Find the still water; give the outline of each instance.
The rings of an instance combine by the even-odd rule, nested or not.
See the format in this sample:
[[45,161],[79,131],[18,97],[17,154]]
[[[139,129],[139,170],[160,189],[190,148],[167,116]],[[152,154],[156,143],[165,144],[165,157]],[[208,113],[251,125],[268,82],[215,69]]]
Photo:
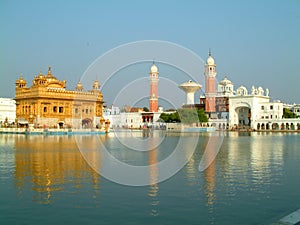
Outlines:
[[203,173],[198,170],[199,164],[211,134],[197,134],[197,145],[187,164],[173,176],[158,184],[154,182],[160,172],[159,170],[150,173],[148,178],[151,184],[146,186],[128,186],[115,183],[101,176],[90,167],[79,150],[77,139],[81,138],[91,145],[100,140],[112,155],[124,162],[139,165],[154,164],[170,156],[180,139],[190,138],[190,134],[169,134],[155,133],[156,136],[163,136],[162,142],[151,151],[131,151],[121,140],[126,140],[132,143],[150,137],[149,133],[137,132],[132,135],[127,132],[122,135],[111,134],[98,136],[68,136],[14,135],[0,134],[0,225],[13,224],[113,224],[171,224],[186,225],[191,224],[271,224],[286,215],[300,208],[300,134],[294,133],[225,133],[222,145],[215,159]]

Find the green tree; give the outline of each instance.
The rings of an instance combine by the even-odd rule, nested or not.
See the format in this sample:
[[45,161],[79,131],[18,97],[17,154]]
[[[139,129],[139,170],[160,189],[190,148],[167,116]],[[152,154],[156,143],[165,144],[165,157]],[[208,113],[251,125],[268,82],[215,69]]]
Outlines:
[[145,112],[149,112],[149,109],[147,107],[143,107],[143,111]]
[[167,114],[168,113],[163,113],[160,115],[160,119],[167,123],[175,122],[190,123],[207,122],[208,120],[208,119],[204,111],[204,110],[193,109],[187,108],[179,108],[175,113]]
[[297,115],[290,110],[291,109],[285,108],[283,110],[283,118],[297,118]]
[[200,109],[197,110],[197,111],[199,122],[208,122],[208,120],[207,116],[204,111],[203,109],[198,110]]

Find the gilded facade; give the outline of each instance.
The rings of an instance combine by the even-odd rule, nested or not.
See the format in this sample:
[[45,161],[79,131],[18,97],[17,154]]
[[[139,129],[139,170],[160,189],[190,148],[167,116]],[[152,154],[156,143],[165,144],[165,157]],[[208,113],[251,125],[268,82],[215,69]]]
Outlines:
[[75,90],[66,90],[66,80],[59,81],[52,73],[50,66],[47,74],[39,73],[39,75],[35,76],[30,87],[27,87],[27,82],[20,75],[20,78],[16,80],[16,94],[15,98],[16,104],[16,116],[18,124],[34,124],[35,127],[44,127],[85,128],[100,128],[105,126],[105,121],[102,115],[103,101],[103,96],[100,90],[100,85],[97,80],[93,82],[92,89],[88,91],[84,91],[82,85],[79,81]]

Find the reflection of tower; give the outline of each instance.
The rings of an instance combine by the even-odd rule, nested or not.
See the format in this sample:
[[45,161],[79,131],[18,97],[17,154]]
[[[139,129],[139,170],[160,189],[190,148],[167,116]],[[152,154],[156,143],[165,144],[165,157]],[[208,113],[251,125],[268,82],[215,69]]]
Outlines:
[[153,64],[150,69],[150,89],[149,107],[150,112],[158,112],[158,80],[159,82],[158,74],[159,74],[157,66],[156,66],[153,61]]
[[[159,213],[157,207],[159,203],[158,194],[159,189],[158,182],[158,162],[157,157],[158,149],[151,149],[148,154],[149,174],[149,188],[148,195],[150,198],[151,199],[150,204],[151,209],[150,214],[152,216],[157,216]],[[152,148],[155,142],[155,140],[153,136],[148,138],[149,142],[149,148]]]
[[216,65],[212,56],[211,57],[211,52],[209,52],[209,55],[206,61],[205,70],[205,74],[206,82],[205,87],[206,85],[205,94],[206,98],[205,107],[205,112],[211,113],[216,111],[215,94],[216,93],[215,86],[215,82],[216,70],[215,72]]
[[190,80],[189,81],[184,83],[179,86],[179,88],[186,92],[187,99],[186,102],[187,105],[194,105],[194,96],[195,92],[199,90],[202,86],[201,85],[194,82]]

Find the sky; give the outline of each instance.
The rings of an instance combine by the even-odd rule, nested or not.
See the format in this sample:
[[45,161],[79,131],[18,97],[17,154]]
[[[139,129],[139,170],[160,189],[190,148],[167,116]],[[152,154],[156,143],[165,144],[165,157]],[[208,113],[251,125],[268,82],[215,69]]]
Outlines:
[[[50,65],[53,73],[60,80],[67,79],[67,89],[74,89],[76,84],[80,80],[84,81],[84,75],[88,68],[100,57],[114,49],[127,44],[147,40],[155,40],[173,43],[192,52],[200,57],[199,62],[200,67],[205,66],[202,61],[206,59],[210,48],[217,66],[217,81],[222,80],[226,76],[233,82],[236,88],[242,85],[250,90],[252,85],[270,89],[271,100],[280,100],[287,103],[300,103],[300,76],[298,67],[300,63],[300,0],[234,1],[230,0],[226,1],[217,0],[211,1],[189,0],[167,1],[160,0],[142,1],[118,1],[114,0],[106,1],[68,1],[54,0],[50,1],[14,0],[0,0],[0,27],[1,31],[0,40],[0,97],[15,97],[15,80],[22,74],[30,87],[33,78],[42,70],[45,74]],[[152,64],[151,60],[156,60],[159,68],[161,80],[169,79],[173,86],[169,92],[178,97],[173,101],[179,100],[174,105],[181,104],[185,97],[183,91],[174,87],[187,80],[190,74],[186,75],[176,65],[172,66],[159,61],[161,55],[153,55],[153,59],[127,66],[113,74],[102,74],[105,69],[99,68],[95,75],[102,85],[104,99],[108,104],[117,103],[116,96],[130,96],[128,93],[138,96],[140,90],[133,85],[122,94],[119,90],[124,91],[128,84],[138,83],[142,90],[149,90],[146,80],[140,83],[135,81],[147,77]],[[204,87],[203,69],[195,73],[191,76]],[[196,96],[195,103],[203,92],[199,91]],[[112,76],[111,82],[104,82],[108,76]],[[162,88],[158,91],[162,93],[167,89]],[[140,99],[146,96],[142,93]],[[128,54],[135,54],[130,50]]]

